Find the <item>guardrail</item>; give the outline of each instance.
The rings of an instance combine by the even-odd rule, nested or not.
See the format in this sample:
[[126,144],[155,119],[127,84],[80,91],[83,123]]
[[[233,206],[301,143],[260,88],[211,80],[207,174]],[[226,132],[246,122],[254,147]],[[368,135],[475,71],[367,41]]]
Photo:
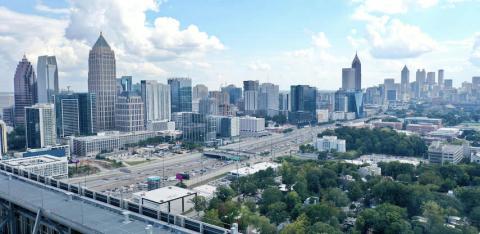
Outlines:
[[106,194],[88,189],[84,187],[62,182],[52,178],[39,175],[0,163],[0,170],[12,174],[19,179],[31,181],[42,185],[49,189],[53,189],[62,191],[72,193],[84,198],[88,201],[90,198],[90,203],[94,205],[101,205],[107,208],[111,206],[132,212],[132,218],[143,219],[150,218],[183,228],[192,231],[204,234],[227,234],[232,233],[230,230],[186,217],[182,215],[173,214],[166,212],[145,207],[142,205],[127,200],[116,198]]

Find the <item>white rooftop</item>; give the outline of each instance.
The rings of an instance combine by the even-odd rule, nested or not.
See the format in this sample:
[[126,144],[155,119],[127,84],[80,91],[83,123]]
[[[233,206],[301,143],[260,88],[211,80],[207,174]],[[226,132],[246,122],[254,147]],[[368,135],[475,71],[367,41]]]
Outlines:
[[262,170],[265,170],[269,168],[275,169],[280,166],[278,165],[280,164],[268,162],[261,162],[247,167],[239,168],[238,170],[234,170],[230,171],[230,174],[236,174],[234,175],[244,176],[253,174]]
[[195,192],[191,190],[182,188],[175,186],[168,186],[164,187],[149,191],[145,191],[134,193],[133,196],[138,198],[140,199],[142,198],[150,200],[156,202],[160,203],[164,202],[183,197],[185,196],[194,194]]
[[208,198],[213,197],[214,193],[215,194],[217,188],[218,187],[206,184],[204,185],[203,185],[193,188],[193,192],[194,191],[198,193],[198,195]]
[[2,161],[3,164],[14,167],[26,167],[36,165],[46,164],[50,163],[67,161],[67,157],[56,157],[49,155],[39,155],[41,156],[36,156],[24,158],[19,158],[6,160]]

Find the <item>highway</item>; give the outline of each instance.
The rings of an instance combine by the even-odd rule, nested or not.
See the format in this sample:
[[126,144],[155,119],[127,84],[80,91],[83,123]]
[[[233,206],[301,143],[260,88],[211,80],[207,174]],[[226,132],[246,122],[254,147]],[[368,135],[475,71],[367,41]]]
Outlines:
[[[79,184],[93,190],[100,191],[115,191],[124,186],[128,186],[145,181],[148,176],[157,175],[159,176],[172,177],[179,172],[188,172],[193,175],[191,180],[185,181],[188,186],[204,182],[235,169],[238,166],[232,162],[228,162],[204,157],[199,153],[191,153],[187,154],[171,154],[147,163],[105,171],[92,175],[64,180],[70,183]],[[244,166],[248,163],[253,163],[272,160],[276,157],[298,152],[299,145],[311,142],[320,133],[328,128],[336,128],[332,123],[327,125],[317,126],[295,129],[291,132],[283,134],[275,133],[269,136],[254,138],[243,138],[241,142],[219,147],[221,149],[238,150],[253,153],[258,155],[243,162],[238,165],[240,167]],[[163,185],[173,184],[177,181],[166,181]],[[353,120],[352,123],[362,122],[366,119]],[[268,152],[268,156],[258,156],[262,152]]]

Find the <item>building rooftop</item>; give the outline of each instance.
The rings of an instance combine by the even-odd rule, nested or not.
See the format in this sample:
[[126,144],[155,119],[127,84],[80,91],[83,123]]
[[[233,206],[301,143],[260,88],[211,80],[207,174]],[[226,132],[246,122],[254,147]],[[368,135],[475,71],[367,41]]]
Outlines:
[[195,192],[191,190],[182,188],[175,186],[168,186],[164,187],[149,191],[145,191],[134,193],[133,196],[135,197],[147,199],[156,202],[161,203],[187,196],[195,194]]
[[2,161],[1,163],[14,167],[26,167],[36,165],[47,164],[49,163],[67,161],[67,157],[56,157],[49,155],[43,155],[39,156],[35,156],[26,158],[18,158],[6,160]]
[[42,214],[51,220],[64,224],[84,233],[131,234],[144,234],[148,224],[152,224],[152,229],[154,234],[173,233],[195,233],[180,227],[174,227],[163,222],[146,217],[130,213],[130,222],[124,222],[124,216],[121,209],[108,205],[100,203],[88,198],[71,195],[64,191],[33,182],[21,177],[13,176],[9,180],[9,175],[4,172],[0,172],[0,197],[13,202],[34,211],[42,209]]
[[453,154],[459,151],[463,150],[463,146],[461,145],[446,144],[446,143],[439,141],[434,141],[430,146],[428,150],[434,152],[440,152],[449,154]]
[[230,171],[230,174],[234,175],[245,176],[253,174],[258,172],[262,170],[265,170],[269,168],[276,169],[280,165],[276,163],[265,162],[261,162],[247,167],[239,168],[238,170],[234,170]]

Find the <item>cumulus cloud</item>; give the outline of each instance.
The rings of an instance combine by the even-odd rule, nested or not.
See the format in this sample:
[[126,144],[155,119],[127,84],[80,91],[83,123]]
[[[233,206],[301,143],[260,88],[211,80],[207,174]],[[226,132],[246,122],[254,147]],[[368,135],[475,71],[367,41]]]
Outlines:
[[331,45],[329,41],[324,32],[320,32],[318,33],[313,35],[312,37],[312,41],[313,45],[319,48],[327,48],[331,47]]
[[409,10],[419,8],[421,9],[428,8],[438,5],[438,0],[387,0],[389,1],[381,0],[364,0],[362,1],[354,1],[354,4],[359,4],[354,15],[359,16],[365,16],[365,14],[373,13],[386,14],[390,15],[393,14],[400,14],[407,13]]
[[[104,0],[87,0],[77,1],[69,1],[68,9],[51,8],[39,0],[34,8],[40,13],[55,14],[65,14],[59,18],[20,13],[0,6],[0,22],[9,22],[0,25],[0,70],[9,72],[13,76],[16,65],[24,53],[35,65],[37,56],[45,54],[56,55],[60,71],[60,86],[64,88],[67,84],[85,91],[87,85],[86,81],[88,53],[101,31],[115,51],[117,58],[117,75],[128,74],[144,79],[157,79],[170,73],[171,69],[177,69],[180,64],[191,64],[187,69],[209,69],[209,64],[205,59],[211,52],[223,50],[225,47],[218,38],[200,30],[196,25],[183,26],[177,19],[165,17],[147,18],[148,12],[159,12],[161,1],[149,0],[126,1]],[[7,76],[5,85],[1,90],[12,90],[13,84],[11,77]]]
[[408,58],[417,57],[423,54],[431,51],[436,48],[436,42],[428,35],[422,31],[419,27],[403,23],[399,20],[393,19],[376,23],[372,23],[367,26],[367,38],[371,45],[371,50],[372,55],[378,58]]
[[474,39],[474,43],[471,54],[470,55],[470,62],[475,65],[479,67],[480,67],[480,33],[477,33]]

